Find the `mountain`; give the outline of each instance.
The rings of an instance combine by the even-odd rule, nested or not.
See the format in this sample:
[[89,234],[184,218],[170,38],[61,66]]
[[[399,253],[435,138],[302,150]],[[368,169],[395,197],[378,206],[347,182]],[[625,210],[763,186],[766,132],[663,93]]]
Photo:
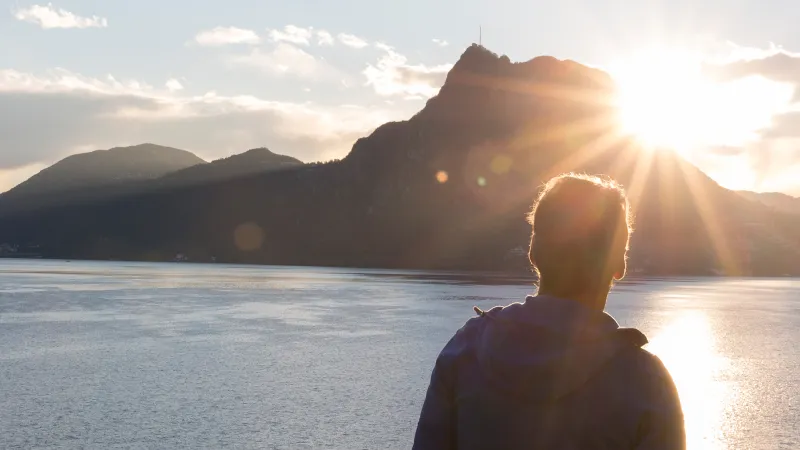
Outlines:
[[332,163],[308,165],[210,183],[160,189],[103,202],[52,208],[24,214],[8,214],[0,220],[0,242],[33,246],[49,257],[151,260],[170,260],[179,252],[193,259],[250,263],[439,269],[528,270],[524,254],[530,231],[524,218],[542,183],[555,174],[574,171],[612,175],[627,186],[636,217],[630,264],[634,273],[665,275],[800,275],[800,228],[797,217],[745,199],[721,186],[671,151],[649,152],[619,132],[611,102],[616,87],[606,73],[571,62],[543,56],[519,64],[473,44],[454,65],[438,95],[430,99],[422,110],[406,121],[387,123],[357,141],[345,159]]
[[800,214],[800,199],[786,194],[773,192],[763,193],[759,193],[747,191],[737,191],[738,194],[749,200],[760,203],[779,211],[794,214]]
[[7,193],[11,196],[36,195],[103,187],[127,182],[157,179],[169,173],[206,163],[202,159],[187,151],[151,144],[142,144],[134,146],[113,148],[108,150],[101,150],[70,156],[43,170]]
[[265,148],[255,148],[243,153],[214,161],[208,164],[197,165],[168,174],[159,181],[164,184],[197,184],[218,181],[299,166],[303,164],[300,160],[289,156],[276,154]]
[[276,154],[265,148],[258,148],[209,163],[186,151],[150,144],[134,146],[71,156],[43,171],[0,197],[0,213],[35,211],[58,205],[62,206],[104,201],[154,191],[210,183],[297,166],[304,163],[292,157]]

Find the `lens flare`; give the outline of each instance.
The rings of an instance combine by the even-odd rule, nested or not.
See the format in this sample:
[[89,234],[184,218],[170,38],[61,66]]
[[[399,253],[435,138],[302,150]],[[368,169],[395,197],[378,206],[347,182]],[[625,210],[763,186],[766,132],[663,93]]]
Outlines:
[[492,172],[498,175],[502,175],[509,172],[513,164],[513,160],[509,157],[505,155],[496,155],[492,160],[490,166]]
[[238,226],[234,231],[234,243],[239,250],[249,252],[260,249],[263,245],[265,238],[264,230],[257,224],[253,222],[247,222]]

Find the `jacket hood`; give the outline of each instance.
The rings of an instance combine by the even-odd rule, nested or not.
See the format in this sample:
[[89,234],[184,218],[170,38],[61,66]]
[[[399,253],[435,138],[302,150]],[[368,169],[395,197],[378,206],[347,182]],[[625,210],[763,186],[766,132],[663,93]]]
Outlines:
[[553,401],[568,394],[581,387],[610,360],[623,350],[640,347],[647,343],[646,337],[638,330],[621,328],[613,317],[604,312],[591,309],[576,301],[546,296],[530,296],[522,303],[517,303],[504,307],[497,307],[485,312],[475,308],[484,323],[473,342],[479,365],[493,388],[515,396],[520,396],[533,401]]

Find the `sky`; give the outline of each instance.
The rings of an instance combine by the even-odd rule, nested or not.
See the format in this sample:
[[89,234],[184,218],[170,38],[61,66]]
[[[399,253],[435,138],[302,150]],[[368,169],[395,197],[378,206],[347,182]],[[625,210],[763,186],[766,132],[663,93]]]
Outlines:
[[79,152],[150,142],[186,149],[209,161],[260,146],[310,162],[344,157],[354,142],[384,122],[408,118],[438,91],[448,71],[467,47],[478,40],[480,26],[484,46],[517,62],[547,54],[609,70],[629,92],[625,103],[633,131],[660,143],[679,145],[684,156],[728,188],[800,194],[800,96],[794,92],[800,80],[800,5],[792,1],[709,0],[704,2],[681,0],[568,0],[564,1],[474,0],[448,1],[300,0],[172,1],[60,0],[49,3],[26,0],[0,0],[0,107],[0,191],[4,191],[61,158]]

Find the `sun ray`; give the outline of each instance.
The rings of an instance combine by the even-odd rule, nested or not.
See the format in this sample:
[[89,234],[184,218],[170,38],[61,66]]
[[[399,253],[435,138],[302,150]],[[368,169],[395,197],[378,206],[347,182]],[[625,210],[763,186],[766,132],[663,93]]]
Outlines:
[[608,150],[619,144],[623,138],[616,130],[612,129],[607,131],[564,158],[549,169],[550,174],[556,175],[564,172],[576,170],[594,158],[596,158]]
[[606,79],[602,72],[599,71],[591,86],[579,86],[564,84],[532,81],[516,78],[500,78],[496,76],[467,73],[458,73],[454,72],[450,75],[458,78],[451,83],[456,84],[487,88],[557,100],[563,100],[590,105],[609,106],[614,104],[613,84],[610,79]]
[[728,230],[723,226],[719,216],[719,210],[712,202],[708,193],[700,179],[701,174],[684,164],[679,164],[679,168],[690,190],[693,200],[718,261],[721,265],[724,273],[730,275],[741,275],[743,270],[733,251]]

